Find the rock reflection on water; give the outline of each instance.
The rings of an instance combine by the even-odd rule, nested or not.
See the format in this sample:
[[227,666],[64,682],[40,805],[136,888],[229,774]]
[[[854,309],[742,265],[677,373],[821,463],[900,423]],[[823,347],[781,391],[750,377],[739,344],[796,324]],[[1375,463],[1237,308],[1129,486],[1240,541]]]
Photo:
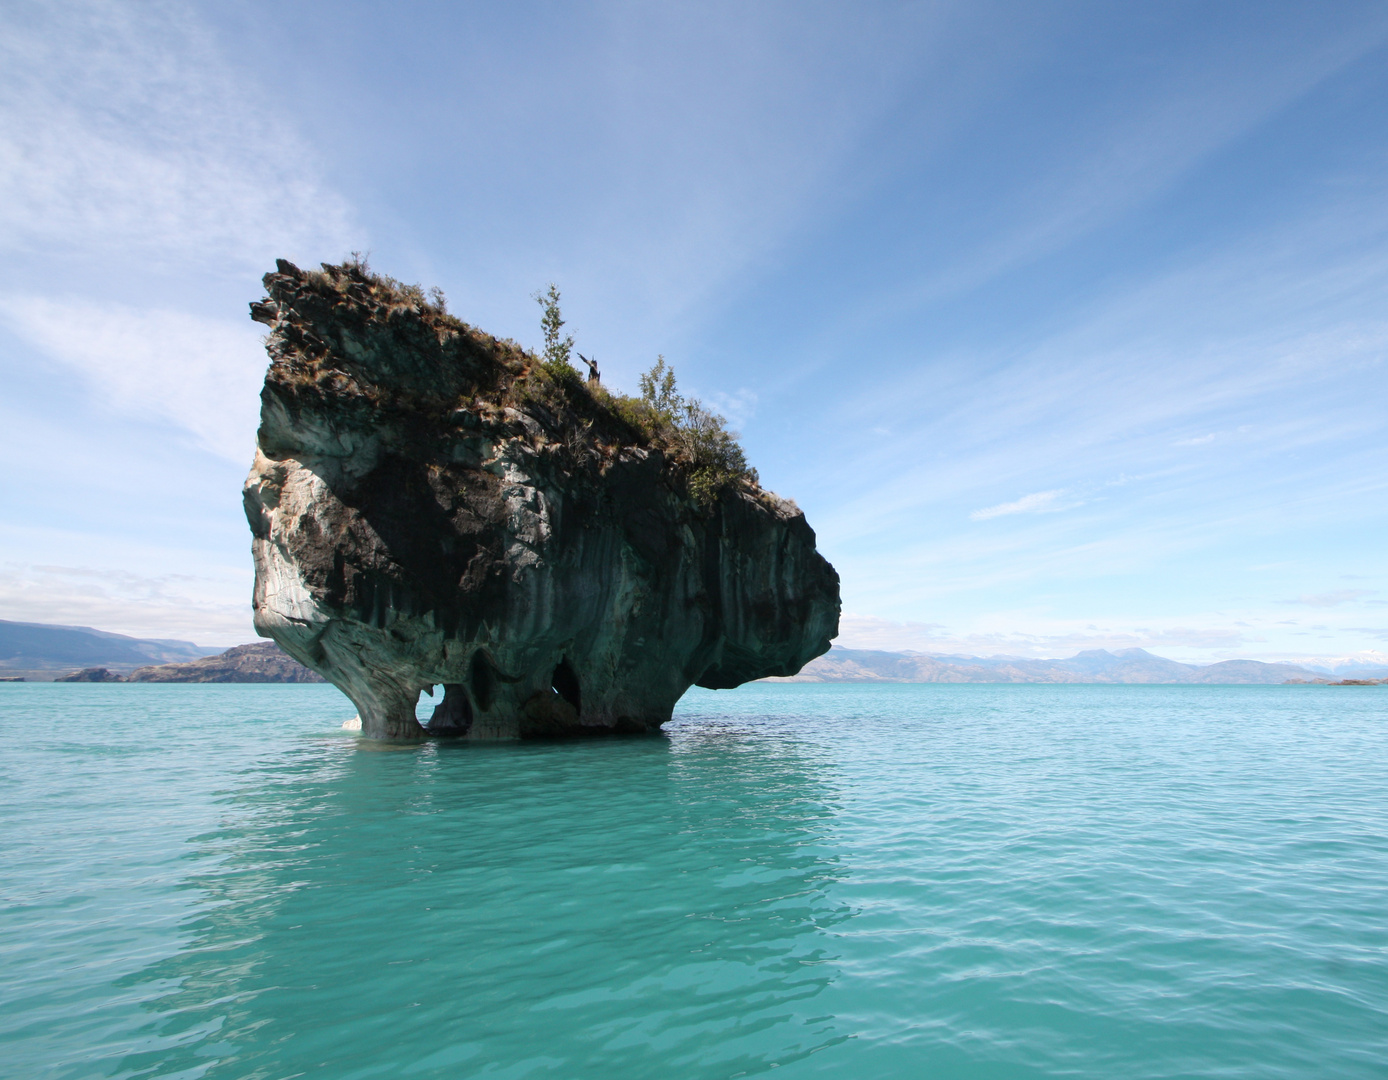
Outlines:
[[339,735],[243,773],[225,800],[224,827],[197,840],[197,870],[186,883],[203,897],[189,946],[132,981],[177,986],[155,1002],[149,1051],[125,1058],[125,1075],[286,1076],[315,1069],[332,1076],[737,1076],[787,1064],[844,1039],[813,1001],[836,977],[832,927],[848,916],[827,895],[841,872],[828,840],[835,795],[832,769],[814,750],[770,730],[697,722],[679,724],[669,737],[606,740],[583,744],[473,746],[427,745],[383,755]]

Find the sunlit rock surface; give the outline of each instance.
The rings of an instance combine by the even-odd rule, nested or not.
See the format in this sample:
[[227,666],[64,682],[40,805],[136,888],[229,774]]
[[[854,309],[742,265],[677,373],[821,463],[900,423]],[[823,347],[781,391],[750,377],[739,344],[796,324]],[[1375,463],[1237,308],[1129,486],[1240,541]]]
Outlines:
[[420,690],[442,684],[446,690],[427,731],[484,740],[658,728],[689,685],[728,689],[758,677],[792,674],[829,648],[839,615],[838,580],[799,509],[745,480],[726,486],[709,505],[691,497],[686,472],[611,408],[602,391],[546,375],[532,355],[447,317],[419,295],[345,265],[307,273],[282,260],[251,315],[270,329],[258,451],[244,492],[255,558],[255,623],[258,631],[342,689],[358,709],[366,737],[420,738],[415,709]]

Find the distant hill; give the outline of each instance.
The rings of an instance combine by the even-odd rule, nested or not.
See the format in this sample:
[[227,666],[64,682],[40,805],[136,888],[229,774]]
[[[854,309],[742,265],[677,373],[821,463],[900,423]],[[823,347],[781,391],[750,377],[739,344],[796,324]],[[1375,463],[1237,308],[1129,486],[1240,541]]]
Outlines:
[[60,670],[101,666],[116,671],[128,671],[151,664],[186,662],[220,652],[220,649],[200,647],[190,642],[166,639],[141,639],[85,627],[0,620],[0,669],[27,671]]
[[1137,647],[1113,652],[1089,649],[1067,659],[1036,659],[1006,656],[974,657],[834,648],[828,653],[810,662],[793,680],[818,682],[993,683],[1232,684],[1279,684],[1288,680],[1324,678],[1323,673],[1295,665],[1244,660],[1233,660],[1207,665],[1186,664],[1159,657]]
[[130,682],[269,683],[321,683],[325,680],[284,653],[274,642],[266,641],[232,647],[219,655],[205,657],[191,662],[138,668],[129,677]]
[[324,683],[323,678],[282,652],[275,643],[266,641],[237,646],[215,655],[203,657],[192,662],[139,667],[128,675],[123,675],[104,667],[89,667],[64,675],[52,681],[63,683],[116,683],[137,682],[160,683]]
[[[809,663],[793,681],[811,682],[990,683],[1030,683],[1277,684],[1288,680],[1324,680],[1327,673],[1295,665],[1236,659],[1208,665],[1185,664],[1157,656],[1137,647],[1118,651],[1086,650],[1066,659],[1037,659],[1008,656],[979,657],[833,648],[829,653]],[[83,627],[0,620],[0,672],[74,672],[78,669],[108,669],[111,674],[141,682],[321,682],[321,678],[280,651],[273,642],[260,642],[222,650],[171,639],[141,639]],[[1388,670],[1337,671],[1336,677],[1377,678],[1388,676]]]

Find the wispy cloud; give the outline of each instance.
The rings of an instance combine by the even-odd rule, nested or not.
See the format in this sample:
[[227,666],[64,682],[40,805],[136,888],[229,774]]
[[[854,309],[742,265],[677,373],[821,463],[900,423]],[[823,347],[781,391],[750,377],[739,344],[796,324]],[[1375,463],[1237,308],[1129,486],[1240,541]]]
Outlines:
[[1061,506],[1058,501],[1067,493],[1062,489],[1031,493],[1015,501],[977,510],[969,515],[971,520],[979,521],[1009,515],[1027,513],[1050,513],[1072,508],[1081,504],[1075,501]]
[[1280,603],[1301,605],[1320,608],[1331,607],[1354,601],[1366,596],[1373,595],[1377,590],[1355,589],[1344,589],[1324,593],[1300,596],[1294,599],[1279,601]]
[[1226,441],[1231,437],[1247,436],[1253,429],[1253,425],[1245,424],[1234,430],[1226,430],[1210,432],[1200,435],[1178,439],[1171,444],[1176,447],[1194,447],[1208,445],[1217,441]]
[[[1179,182],[1204,159],[1381,44],[1388,28],[1380,17],[1374,24],[1337,28],[1317,41],[1317,47],[1286,51],[1284,43],[1248,35],[1248,53],[1219,65],[1182,63],[1151,71],[1145,99],[1127,101],[1122,126],[1088,129],[1081,121],[1067,130],[1067,151],[1050,169],[1037,172],[1026,195],[1013,210],[1021,210],[1012,228],[1002,232],[966,261],[935,270],[926,278],[902,288],[926,296],[947,296],[978,285],[1064,246]],[[1001,217],[1003,208],[989,208]]]
[[236,644],[255,639],[250,624],[250,568],[197,575],[172,573],[160,575],[140,574],[109,566],[73,566],[0,563],[0,617],[12,620],[84,625],[138,636],[183,638],[201,644]]
[[744,387],[731,394],[716,391],[708,394],[708,401],[735,426],[746,424],[756,412],[758,396],[754,391]]
[[[177,2],[48,4],[19,1],[0,20],[0,221],[0,249],[25,268],[23,291],[0,295],[0,318],[18,337],[77,375],[99,408],[186,431],[203,448],[244,466],[252,450],[265,357],[253,325],[194,314],[195,305],[213,304],[211,283],[230,276],[252,289],[253,273],[268,268],[275,255],[340,254],[358,235],[348,203],[323,180],[314,151],[265,95],[230,64],[194,8]],[[157,294],[150,306],[115,303],[113,297]]]
[[51,357],[80,372],[98,392],[103,403],[122,412],[162,420],[190,433],[201,446],[238,464],[248,464],[253,451],[259,404],[258,395],[267,362],[256,327],[199,317],[176,311],[140,310],[118,305],[51,300],[40,297],[0,297],[0,317],[22,336]]
[[0,132],[0,246],[48,255],[80,251],[86,260],[102,250],[127,261],[134,255],[164,263],[196,259],[260,266],[274,254],[328,247],[335,255],[353,231],[347,202],[315,176],[312,151],[281,117],[283,112],[237,77],[215,47],[210,35],[187,7],[171,3],[136,5],[113,2],[21,3],[11,6],[0,40],[0,108],[7,120]]

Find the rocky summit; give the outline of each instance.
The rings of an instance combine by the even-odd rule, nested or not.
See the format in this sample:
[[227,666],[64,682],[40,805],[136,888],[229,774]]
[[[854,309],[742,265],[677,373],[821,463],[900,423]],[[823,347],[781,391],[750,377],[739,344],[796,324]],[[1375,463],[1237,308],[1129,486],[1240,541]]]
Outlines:
[[[255,562],[254,618],[258,631],[340,688],[356,704],[366,737],[402,739],[440,733],[482,740],[657,729],[688,687],[730,688],[760,677],[791,675],[830,647],[839,616],[838,574],[816,550],[814,533],[794,504],[760,488],[753,474],[718,475],[642,420],[638,402],[459,321],[422,293],[353,263],[306,272],[281,259],[251,317],[270,328],[257,454],[244,493]],[[419,693],[442,684],[445,692],[426,728],[415,720]]]

